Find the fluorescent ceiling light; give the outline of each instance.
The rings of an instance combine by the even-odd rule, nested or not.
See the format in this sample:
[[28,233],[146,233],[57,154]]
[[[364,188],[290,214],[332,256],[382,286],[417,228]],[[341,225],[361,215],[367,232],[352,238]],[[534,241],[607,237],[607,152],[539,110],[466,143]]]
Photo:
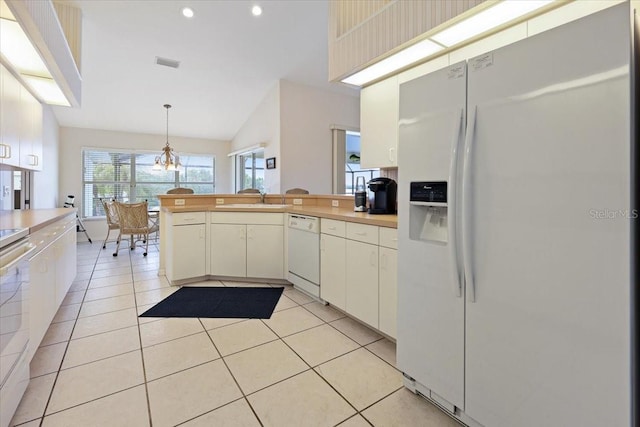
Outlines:
[[426,39],[356,73],[340,81],[357,86],[363,85],[428,57],[441,50],[455,45],[527,14],[550,4],[554,0],[505,0],[433,35]]
[[0,51],[5,58],[21,73],[46,77],[52,77],[40,56],[18,23],[7,19],[0,19]]
[[383,76],[427,57],[443,49],[443,47],[429,40],[423,40],[377,63],[372,65],[357,73],[342,80],[342,82],[359,86]]
[[529,13],[542,7],[552,2],[552,0],[505,0],[442,31],[430,37],[433,40],[445,46],[449,47],[476,36]]
[[69,102],[59,87],[53,79],[49,78],[26,75],[21,76],[25,83],[31,87],[45,103],[53,105],[70,106]]

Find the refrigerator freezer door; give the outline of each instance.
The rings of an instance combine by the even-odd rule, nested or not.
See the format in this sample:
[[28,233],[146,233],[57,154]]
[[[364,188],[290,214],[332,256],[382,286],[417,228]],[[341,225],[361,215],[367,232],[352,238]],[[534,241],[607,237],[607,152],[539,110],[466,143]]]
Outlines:
[[476,290],[475,303],[466,303],[466,372],[465,413],[485,426],[626,426],[630,424],[630,218],[630,91],[629,62],[630,43],[629,4],[623,4],[493,52],[490,67],[469,61],[468,110],[476,110],[468,192],[471,233],[465,233],[472,258],[467,260]]
[[[457,145],[461,145],[466,89],[466,64],[459,64],[402,84],[399,91],[401,97],[399,135],[399,187],[398,191],[399,239],[398,274],[399,282],[397,358],[399,369],[459,408],[464,408],[464,298],[458,295],[458,269],[449,247],[456,244],[455,234],[448,236],[445,243],[411,236],[410,226],[418,220],[427,221],[429,206],[410,205],[411,182],[421,181],[456,182],[456,177],[450,175],[453,154]],[[455,204],[455,182],[448,182],[448,222],[450,231],[454,221],[453,208]]]

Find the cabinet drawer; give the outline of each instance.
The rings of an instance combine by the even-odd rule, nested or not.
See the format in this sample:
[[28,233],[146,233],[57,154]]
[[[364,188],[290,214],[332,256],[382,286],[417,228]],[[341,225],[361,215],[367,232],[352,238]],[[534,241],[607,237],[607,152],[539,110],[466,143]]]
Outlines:
[[378,245],[378,228],[380,227],[374,226],[361,224],[357,223],[352,223],[350,222],[346,224],[346,238],[349,239],[371,244]]
[[205,223],[206,212],[186,212],[182,213],[172,213],[172,225],[178,225],[201,224]]
[[379,245],[385,247],[393,249],[397,249],[397,229],[385,227],[379,227]]
[[284,225],[284,213],[268,213],[258,212],[254,213],[244,212],[212,212],[210,215],[210,219],[211,223],[226,224],[242,224],[249,225],[247,224],[268,225]]
[[339,237],[345,237],[345,230],[346,226],[344,221],[340,221],[322,218],[321,221],[321,233],[332,235]]

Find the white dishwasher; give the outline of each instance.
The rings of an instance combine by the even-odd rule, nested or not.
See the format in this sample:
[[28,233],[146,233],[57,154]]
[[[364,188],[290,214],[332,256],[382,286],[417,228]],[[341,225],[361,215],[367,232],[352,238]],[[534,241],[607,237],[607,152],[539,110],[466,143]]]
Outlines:
[[319,243],[320,223],[318,217],[312,217],[296,214],[288,214],[288,280],[303,291],[315,297],[319,298],[320,294],[319,286],[320,280],[320,258]]

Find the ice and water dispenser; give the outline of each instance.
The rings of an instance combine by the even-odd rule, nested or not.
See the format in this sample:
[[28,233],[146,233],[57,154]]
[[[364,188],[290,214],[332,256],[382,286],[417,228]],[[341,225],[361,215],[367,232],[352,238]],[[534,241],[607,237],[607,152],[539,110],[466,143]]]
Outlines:
[[448,216],[447,193],[447,182],[432,182],[420,181],[420,182],[410,182],[410,228],[409,226],[410,239],[415,240],[429,241],[447,243],[448,241]]

